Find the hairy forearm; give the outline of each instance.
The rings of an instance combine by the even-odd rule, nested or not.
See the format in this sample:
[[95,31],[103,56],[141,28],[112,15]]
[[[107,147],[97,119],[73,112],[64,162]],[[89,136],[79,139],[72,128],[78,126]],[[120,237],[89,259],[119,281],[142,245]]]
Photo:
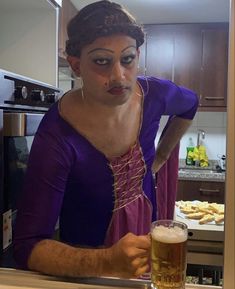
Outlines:
[[158,146],[157,147],[155,159],[153,165],[153,172],[157,172],[169,157],[171,152],[184,134],[190,126],[193,120],[189,120],[177,117],[174,117],[171,121],[163,136],[159,142]]
[[150,240],[148,235],[144,236],[137,236],[131,233],[128,233],[115,244],[109,248],[99,249],[88,249],[73,247],[54,240],[44,240],[35,245],[28,260],[28,265],[29,269],[51,275],[60,276],[76,277],[83,276],[87,277],[90,276],[96,277],[103,276],[112,276],[126,278],[132,278],[137,277],[149,271],[149,267],[148,262],[150,246]]
[[112,270],[110,265],[109,250],[107,249],[86,249],[73,247],[57,241],[53,240],[43,240],[37,244],[32,251],[28,263],[29,269],[52,275],[61,276],[77,277],[80,276],[99,276],[103,275],[110,276],[112,275]]

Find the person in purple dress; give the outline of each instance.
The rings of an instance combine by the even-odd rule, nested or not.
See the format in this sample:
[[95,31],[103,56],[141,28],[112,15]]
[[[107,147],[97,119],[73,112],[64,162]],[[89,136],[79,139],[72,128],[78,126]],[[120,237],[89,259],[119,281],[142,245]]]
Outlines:
[[[120,5],[109,1],[98,1],[83,8],[68,24],[68,40],[66,44],[67,58],[75,74],[83,80],[82,88],[69,91],[53,105],[44,117],[35,136],[30,155],[24,189],[19,204],[14,239],[14,257],[19,267],[57,276],[113,276],[125,278],[139,277],[149,270],[149,260],[150,240],[149,235],[150,225],[157,217],[157,202],[153,176],[164,163],[191,123],[198,107],[198,98],[192,91],[175,85],[170,81],[147,76],[137,77],[138,71],[139,47],[144,43],[144,32],[131,15]],[[162,115],[170,115],[170,122],[156,150],[154,142]],[[59,241],[52,238],[58,220],[60,235]]]

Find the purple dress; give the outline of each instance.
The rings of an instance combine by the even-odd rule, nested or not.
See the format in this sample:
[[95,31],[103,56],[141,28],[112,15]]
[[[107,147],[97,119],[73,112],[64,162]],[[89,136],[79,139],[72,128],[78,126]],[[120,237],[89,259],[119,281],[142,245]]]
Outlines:
[[175,115],[188,119],[193,119],[198,105],[198,98],[192,91],[177,86],[170,81],[162,80],[152,77],[137,77],[144,93],[142,120],[139,136],[135,144],[122,156],[109,160],[84,137],[72,128],[59,114],[58,103],[54,104],[44,117],[35,136],[30,155],[24,190],[19,202],[14,238],[14,256],[19,268],[27,269],[27,260],[34,245],[39,241],[46,238],[52,238],[56,222],[59,217],[60,235],[61,241],[75,246],[93,247],[110,246],[127,233],[131,232],[138,235],[148,233],[151,221],[156,220],[156,211],[157,205],[154,181],[151,169],[155,153],[154,141],[159,127],[161,115]]

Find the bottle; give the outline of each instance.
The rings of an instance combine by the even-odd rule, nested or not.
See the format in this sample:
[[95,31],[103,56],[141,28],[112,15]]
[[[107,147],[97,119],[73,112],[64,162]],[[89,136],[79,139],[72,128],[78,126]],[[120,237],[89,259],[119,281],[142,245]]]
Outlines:
[[194,144],[192,138],[193,137],[189,137],[188,146],[186,148],[186,165],[195,165],[195,161],[194,161],[192,156],[190,156],[189,152],[193,152],[194,150]]

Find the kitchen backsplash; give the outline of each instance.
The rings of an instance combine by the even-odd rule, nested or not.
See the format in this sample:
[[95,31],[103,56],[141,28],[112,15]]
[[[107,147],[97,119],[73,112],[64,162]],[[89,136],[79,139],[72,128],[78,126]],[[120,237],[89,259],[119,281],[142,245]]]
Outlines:
[[[179,159],[186,159],[186,148],[188,144],[189,138],[192,137],[195,146],[197,142],[197,132],[199,128],[205,131],[205,139],[202,140],[202,144],[206,147],[207,157],[208,155],[209,160],[216,160],[223,155],[226,154],[226,132],[227,112],[197,112],[197,113],[193,121],[193,123],[181,140],[180,145]],[[165,124],[167,120],[167,117],[163,117],[161,121],[159,131],[155,143],[157,144],[160,135]]]

